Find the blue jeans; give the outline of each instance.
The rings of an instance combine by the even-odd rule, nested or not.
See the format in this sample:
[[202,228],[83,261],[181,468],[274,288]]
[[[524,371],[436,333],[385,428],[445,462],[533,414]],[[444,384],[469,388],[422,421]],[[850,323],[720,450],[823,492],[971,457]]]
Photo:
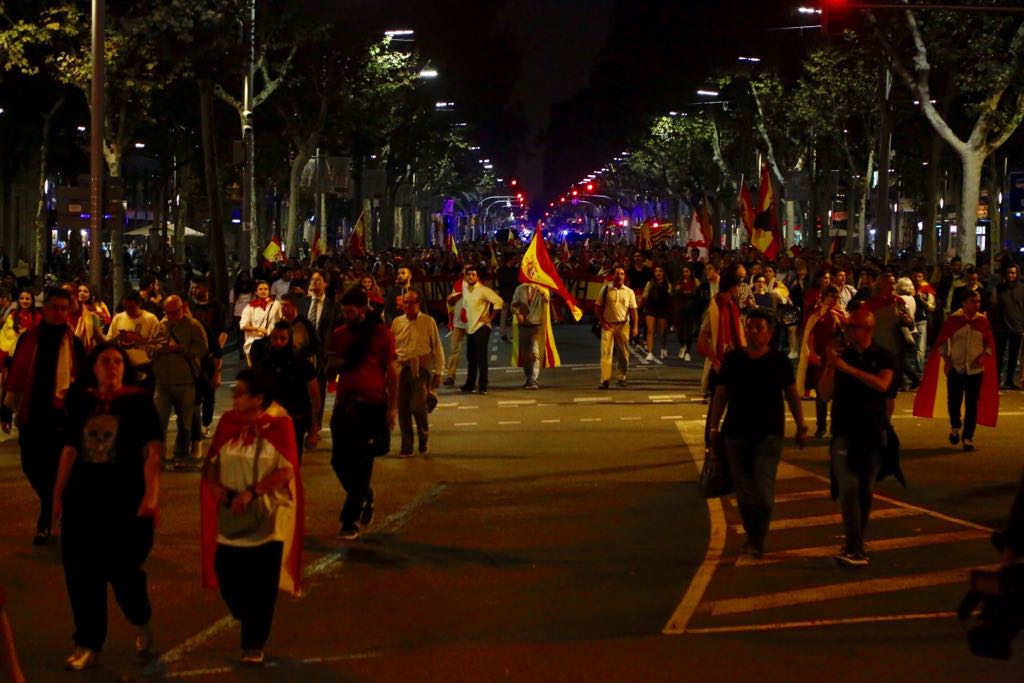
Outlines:
[[774,487],[778,465],[780,461],[783,437],[779,435],[767,435],[757,439],[724,436],[725,453],[736,491],[737,503],[749,544],[759,550],[763,549],[764,543],[770,524],[774,502]]
[[832,439],[830,450],[831,470],[839,491],[839,498],[846,540],[845,549],[854,552],[864,552],[864,532],[868,523],[872,501],[872,486],[880,470],[881,456],[877,449],[873,449],[868,453],[857,454],[861,463],[851,467],[849,462],[850,446],[848,437],[838,435]]

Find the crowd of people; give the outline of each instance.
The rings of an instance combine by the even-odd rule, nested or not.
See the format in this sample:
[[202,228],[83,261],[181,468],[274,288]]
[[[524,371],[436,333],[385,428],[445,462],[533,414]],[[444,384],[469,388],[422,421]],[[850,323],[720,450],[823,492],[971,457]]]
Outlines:
[[[429,418],[441,386],[454,386],[464,341],[468,372],[460,392],[489,393],[488,346],[494,324],[504,340],[514,342],[526,389],[540,389],[540,369],[554,363],[547,344],[557,304],[547,288],[519,280],[518,249],[464,246],[461,258],[435,250],[385,252],[374,258],[322,257],[318,263],[285,262],[238,273],[227,297],[213,298],[210,278],[179,268],[171,278],[146,277],[112,307],[97,298],[86,283],[71,282],[41,290],[38,283],[0,275],[0,357],[3,361],[1,427],[8,434],[16,423],[23,469],[40,502],[33,543],[46,546],[58,528],[76,643],[66,667],[78,671],[95,664],[107,634],[106,586],[137,631],[135,649],[144,656],[153,644],[145,563],[152,546],[162,470],[201,470],[203,584],[218,588],[230,611],[241,623],[242,663],[262,665],[278,590],[300,591],[303,524],[302,453],[318,446],[327,398],[333,392],[331,465],[346,495],[339,514],[339,538],[356,539],[374,517],[373,458],[392,452],[391,431],[399,424],[401,458],[429,451]],[[899,390],[916,390],[915,414],[932,417],[940,381],[946,382],[950,442],[972,452],[977,424],[995,425],[999,387],[1019,389],[1024,293],[1017,265],[1005,254],[996,272],[953,261],[931,272],[912,257],[887,264],[858,255],[801,253],[767,260],[751,248],[710,253],[665,246],[644,252],[629,245],[584,245],[561,253],[557,266],[562,275],[605,280],[591,306],[600,343],[600,389],[626,385],[631,354],[666,359],[671,331],[678,361],[702,363],[708,413],[704,446],[721,450],[732,472],[747,541],[742,551],[758,558],[765,550],[788,403],[801,447],[810,439],[800,399],[814,398],[817,439],[831,435],[832,474],[847,536],[835,559],[855,567],[869,563],[864,543],[873,483],[881,470],[900,477],[890,419]],[[222,381],[224,355],[235,349],[244,368],[233,381],[231,407],[214,425],[215,394]],[[441,274],[451,276],[446,315],[425,309],[424,278]],[[174,444],[165,446],[171,413],[177,416]],[[449,329],[446,349],[437,321]]]

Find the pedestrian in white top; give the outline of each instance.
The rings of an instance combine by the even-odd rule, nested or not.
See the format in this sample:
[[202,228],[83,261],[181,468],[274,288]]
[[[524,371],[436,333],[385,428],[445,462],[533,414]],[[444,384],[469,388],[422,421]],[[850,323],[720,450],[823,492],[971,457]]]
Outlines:
[[151,366],[151,360],[146,348],[159,322],[156,316],[141,308],[141,298],[137,292],[131,290],[122,298],[123,311],[114,315],[107,334],[107,340],[115,342],[119,347],[125,350],[138,379],[145,382],[146,387],[152,390],[153,386]]
[[[474,266],[468,266],[464,272],[464,284],[461,297],[466,316],[467,354],[468,372],[467,381],[459,389],[464,393],[472,392],[476,388],[480,394],[486,395],[488,386],[488,346],[491,333],[491,322],[495,311],[500,311],[505,303],[493,290],[479,282],[479,276]],[[454,293],[448,300],[453,301]]]
[[261,344],[266,344],[271,330],[276,322],[281,319],[280,303],[270,296],[270,285],[265,281],[256,282],[255,295],[243,311],[239,326],[245,334],[243,349],[251,366],[252,345],[259,340]]
[[595,309],[601,329],[601,380],[598,389],[608,389],[612,374],[613,362],[617,365],[619,386],[625,386],[629,362],[629,338],[638,334],[638,313],[635,292],[625,284],[625,271],[621,266],[614,269],[613,282],[604,286],[598,296]]
[[[412,456],[413,436],[413,421],[415,420],[418,439],[418,451],[422,454],[427,452],[429,431],[428,415],[433,392],[440,384],[445,367],[444,351],[436,323],[432,317],[420,312],[420,294],[415,290],[409,290],[402,296],[405,314],[394,318],[391,327],[395,340],[396,356],[400,368],[398,396],[398,419],[401,435],[400,457]],[[436,406],[436,394],[432,403]]]
[[446,375],[443,383],[447,386],[454,385],[456,372],[461,355],[462,343],[466,336],[467,316],[463,305],[462,294],[465,279],[461,276],[454,284],[453,290],[447,300],[452,310],[451,325],[449,336],[449,350],[446,367]]

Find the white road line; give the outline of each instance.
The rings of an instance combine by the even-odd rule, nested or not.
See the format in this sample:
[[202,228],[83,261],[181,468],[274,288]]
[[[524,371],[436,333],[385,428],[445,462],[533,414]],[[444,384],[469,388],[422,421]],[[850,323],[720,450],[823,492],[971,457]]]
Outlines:
[[[772,531],[830,525],[834,524],[838,525],[842,523],[841,513],[772,520],[770,527]],[[922,515],[917,510],[898,507],[871,511],[871,520],[897,518]],[[736,533],[745,534],[742,524],[736,524],[731,527]]]
[[[143,670],[143,676],[148,677],[166,674],[167,666],[182,659],[190,652],[196,649],[235,624],[233,617],[225,616],[150,662]],[[393,531],[399,528],[419,509],[433,502],[449,487],[443,483],[435,486],[401,510],[389,516],[374,530],[373,535],[383,532]],[[347,547],[342,546],[304,567],[303,576],[305,581],[328,570],[343,560],[348,551]],[[300,599],[309,595],[305,593]]]
[[665,404],[671,403],[675,402],[671,399],[655,399],[651,402],[657,404]]
[[661,394],[659,395],[648,395],[648,399],[653,401],[662,400],[668,400],[685,399],[687,394]]
[[[777,504],[819,498],[825,499],[830,497],[830,491],[827,489],[804,491],[779,495],[775,497],[774,502]],[[728,504],[732,507],[739,507],[735,497],[731,497]]]
[[601,422],[602,418],[597,417],[599,418],[580,418],[579,421],[582,422]]
[[640,416],[624,416],[619,418],[621,419],[619,420],[626,421],[638,421],[642,419]]
[[454,423],[454,427],[461,427],[476,426],[479,424],[476,422],[461,422],[459,423]]
[[466,410],[479,409],[480,406],[474,405],[468,405],[466,406],[458,406],[458,410]]
[[[984,539],[988,537],[987,533],[975,530],[961,530],[963,531],[948,532],[874,540],[869,544],[872,553],[921,547],[932,545],[942,545]],[[737,558],[735,566],[739,567],[771,564],[796,559],[825,558],[832,557],[839,548],[834,545],[786,550],[767,553],[759,560],[744,555]]]
[[542,418],[541,423],[548,424],[556,424],[561,422],[561,420],[559,419],[543,419]]
[[525,399],[521,400],[498,400],[498,407],[507,406],[513,407],[516,406],[522,406],[533,405],[537,403],[537,401],[533,399]]
[[444,408],[455,407],[460,406],[458,402],[443,403],[439,402],[436,407],[439,408]]
[[682,416],[675,415],[671,415],[669,416],[661,416],[660,419],[665,420],[682,420]]
[[576,397],[573,399],[574,403],[583,403],[606,402],[611,402],[613,399],[609,396],[596,396],[594,397]]
[[497,361],[498,357],[496,354],[492,354],[490,357],[490,361]]
[[769,631],[839,625],[851,625],[873,623],[926,620],[931,619],[951,619],[957,616],[957,612],[951,611],[939,612],[861,617],[826,619],[758,624],[746,624],[733,626],[711,627],[688,629],[685,633],[692,634],[712,634]]
[[518,425],[523,423],[520,421],[498,421],[498,425]]
[[[681,601],[663,629],[662,633],[668,635],[678,635],[686,632],[689,622],[700,603],[722,558],[726,542],[727,526],[724,510],[720,499],[712,498],[706,500],[710,521],[709,544],[704,559],[690,583]],[[701,433],[698,438],[697,429],[687,429],[685,422],[677,421],[676,425],[684,444],[698,443],[704,438]],[[700,469],[692,455],[690,461],[699,476]]]

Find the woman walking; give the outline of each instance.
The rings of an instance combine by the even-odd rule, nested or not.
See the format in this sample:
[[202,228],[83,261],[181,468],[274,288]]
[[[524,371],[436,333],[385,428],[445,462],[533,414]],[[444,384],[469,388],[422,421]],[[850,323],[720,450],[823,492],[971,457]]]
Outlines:
[[269,399],[273,388],[267,376],[261,376],[249,368],[239,373],[233,392],[233,407],[219,421],[204,467],[201,483],[202,574],[204,588],[218,588],[232,615],[241,623],[242,665],[263,666],[265,644],[269,636],[279,587],[292,595],[300,592],[303,528],[303,496],[292,421],[282,407]]
[[253,344],[259,340],[262,346],[268,343],[267,339],[273,326],[282,316],[279,302],[270,297],[270,284],[264,280],[256,283],[254,295],[249,304],[244,308],[239,324],[240,328],[244,334],[243,350],[250,366],[253,364],[252,351]]
[[699,290],[702,282],[694,276],[691,264],[684,263],[681,268],[681,277],[674,290],[674,296],[676,303],[676,311],[675,326],[680,345],[679,360],[690,361],[690,349],[700,322],[701,313],[700,309]]
[[18,296],[17,306],[7,317],[0,332],[0,362],[13,355],[18,340],[23,333],[39,324],[42,319],[42,312],[35,307],[34,298],[31,292],[24,289]]
[[667,323],[670,310],[672,286],[667,277],[664,268],[659,265],[654,268],[652,279],[645,286],[642,297],[642,306],[645,312],[647,332],[646,336],[647,352],[645,360],[650,361],[654,360],[654,340],[658,339],[660,346],[660,358],[665,359],[668,353],[665,346]]
[[[242,270],[238,275],[229,294],[229,302],[232,307],[234,326],[236,331],[240,330],[241,318],[245,309],[252,300],[255,287],[253,280],[248,270]],[[239,355],[239,360],[245,360],[243,345],[244,334],[238,343]]]
[[147,575],[141,568],[151,550],[158,496],[163,436],[155,407],[140,388],[130,384],[132,369],[126,353],[111,342],[98,345],[88,356],[81,381],[68,396],[67,407],[69,421],[55,485],[52,528],[62,523],[61,547],[66,584],[75,624],[75,649],[66,661],[67,668],[76,672],[95,665],[107,633],[107,583],[113,587],[115,599],[127,618],[136,627],[135,652],[144,657],[152,647],[151,608],[147,590]]

